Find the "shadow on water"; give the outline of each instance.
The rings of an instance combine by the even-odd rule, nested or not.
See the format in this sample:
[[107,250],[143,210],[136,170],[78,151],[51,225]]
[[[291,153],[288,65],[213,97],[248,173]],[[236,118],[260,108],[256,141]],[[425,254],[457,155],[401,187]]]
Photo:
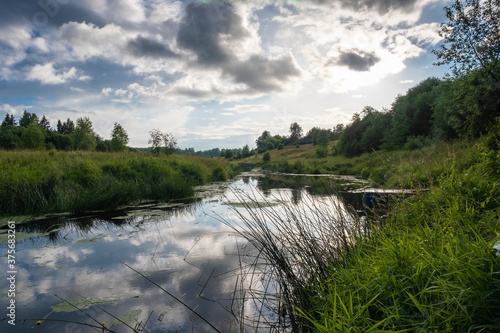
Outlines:
[[[352,193],[351,188],[360,185],[354,178],[342,178],[244,174],[233,182],[211,184],[198,190],[198,200],[190,203],[149,204],[112,211],[91,213],[82,216],[56,215],[16,224],[16,263],[17,275],[15,300],[18,310],[16,332],[32,331],[38,319],[42,321],[40,331],[69,332],[95,331],[78,323],[95,323],[89,317],[93,318],[99,323],[105,322],[108,329],[118,332],[144,331],[155,332],[209,332],[218,330],[222,332],[267,331],[290,330],[282,327],[291,323],[282,316],[288,312],[275,297],[282,287],[269,272],[271,266],[260,245],[242,234],[235,226],[241,225],[241,221],[250,219],[255,211],[287,212],[287,206],[298,206],[305,203],[327,202],[336,193],[345,193],[348,204],[354,211],[361,210],[361,198],[359,193]],[[254,206],[239,203],[241,193],[259,198]],[[0,248],[6,253],[6,225],[0,228]],[[10,300],[6,294],[0,294],[0,306],[6,306]],[[0,282],[0,293],[9,289],[5,279]],[[322,214],[339,207],[321,205]],[[4,319],[0,328],[10,328]],[[151,281],[168,291],[173,297],[155,285]],[[143,276],[128,268],[125,264],[140,272]]]

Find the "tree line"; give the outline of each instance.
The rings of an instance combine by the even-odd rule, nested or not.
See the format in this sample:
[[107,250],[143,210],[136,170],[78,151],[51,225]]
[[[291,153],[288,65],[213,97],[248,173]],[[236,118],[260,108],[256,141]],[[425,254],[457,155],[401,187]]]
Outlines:
[[0,148],[8,150],[21,149],[28,149],[39,150],[46,149],[69,150],[104,151],[121,151],[125,150],[129,140],[127,132],[119,123],[115,123],[110,135],[110,139],[104,139],[95,133],[91,120],[87,117],[78,118],[75,123],[69,118],[65,121],[58,120],[57,125],[55,129],[51,128],[50,123],[44,114],[41,119],[34,113],[28,112],[25,110],[17,123],[13,114],[7,114],[0,126]]
[[[69,118],[65,121],[58,120],[57,124],[55,129],[51,128],[50,123],[44,114],[41,119],[34,113],[25,111],[17,122],[13,114],[7,114],[0,126],[0,149],[11,150],[21,149],[44,150],[42,149],[97,151],[103,152],[110,151],[117,152],[126,151],[134,151],[139,150],[127,146],[129,139],[128,133],[123,126],[115,122],[109,139],[105,139],[100,136],[94,131],[92,121],[87,117],[78,118],[75,123]],[[154,129],[150,131],[150,138],[148,142],[151,146],[147,150],[157,154],[164,153],[168,155],[178,152],[177,141],[174,136],[170,133],[163,132],[158,129]]]

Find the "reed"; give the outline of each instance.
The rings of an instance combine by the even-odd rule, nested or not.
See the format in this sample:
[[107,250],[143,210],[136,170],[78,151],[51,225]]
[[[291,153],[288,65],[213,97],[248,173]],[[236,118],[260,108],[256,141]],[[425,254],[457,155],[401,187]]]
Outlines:
[[107,210],[139,200],[170,200],[190,197],[194,195],[193,187],[214,180],[231,177],[235,174],[227,162],[221,159],[173,156],[157,156],[141,153],[118,153],[33,151],[0,151],[0,215],[4,216],[38,214],[53,212],[80,212],[92,210]]
[[[296,309],[307,309],[311,308],[310,287],[317,281],[326,279],[329,275],[332,262],[340,265],[347,261],[359,240],[371,234],[367,223],[363,222],[344,207],[340,201],[333,196],[319,200],[310,198],[302,200],[297,204],[292,203],[290,198],[280,197],[267,198],[234,190],[235,194],[244,210],[234,210],[237,222],[222,219],[220,220],[232,228],[255,247],[259,254],[256,258],[264,258],[265,268],[251,268],[250,276],[256,272],[262,275],[263,280],[276,282],[276,287],[266,289],[270,292],[255,292],[257,299],[270,302],[283,327],[291,328],[295,332],[302,332],[306,323]],[[262,261],[257,260],[254,265],[262,266]]]

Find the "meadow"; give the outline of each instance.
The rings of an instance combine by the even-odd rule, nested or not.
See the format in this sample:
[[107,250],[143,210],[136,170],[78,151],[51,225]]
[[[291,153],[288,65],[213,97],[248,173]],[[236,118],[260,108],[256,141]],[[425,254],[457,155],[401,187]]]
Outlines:
[[193,156],[171,156],[129,152],[116,153],[86,152],[77,151],[65,152],[52,150],[50,151],[0,151],[0,215],[6,216],[38,214],[60,212],[80,213],[85,211],[108,210],[135,202],[148,200],[163,201],[192,197],[194,194],[193,187],[214,180],[226,180],[234,174],[228,163],[219,159],[200,158]]

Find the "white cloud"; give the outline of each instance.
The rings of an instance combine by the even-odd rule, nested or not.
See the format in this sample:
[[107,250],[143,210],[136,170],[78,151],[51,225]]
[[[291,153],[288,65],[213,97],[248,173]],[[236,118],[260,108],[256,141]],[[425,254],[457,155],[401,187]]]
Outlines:
[[73,79],[77,79],[77,71],[75,67],[71,67],[70,69],[65,72],[63,71],[58,74],[54,68],[52,64],[48,63],[44,65],[36,65],[29,70],[26,76],[26,79],[32,81],[38,81],[43,84],[54,85],[66,83],[68,81]]

